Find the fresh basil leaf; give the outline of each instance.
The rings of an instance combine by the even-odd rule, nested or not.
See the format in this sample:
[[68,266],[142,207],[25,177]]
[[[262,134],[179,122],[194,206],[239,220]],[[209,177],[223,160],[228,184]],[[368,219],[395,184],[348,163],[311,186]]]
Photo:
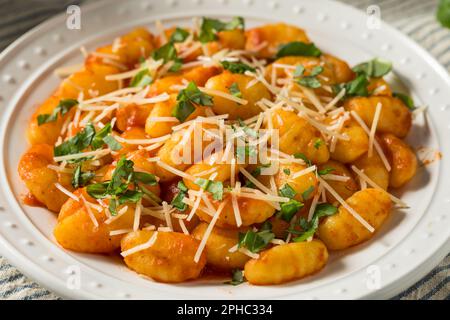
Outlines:
[[127,190],[121,194],[118,198],[119,202],[120,205],[126,203],[136,203],[142,198],[143,194],[141,191],[137,190]]
[[293,76],[296,78],[303,76],[305,69],[306,68],[302,65],[297,65],[294,72]]
[[336,207],[330,204],[326,203],[320,203],[322,204],[318,204],[315,210],[314,215],[318,217],[319,218],[326,216],[330,216],[335,214],[338,210]]
[[180,91],[177,97],[177,103],[172,111],[172,115],[177,118],[180,122],[184,122],[195,110],[194,104],[205,106],[212,106],[212,97],[208,95],[201,92],[198,88],[194,82],[190,82],[186,88]]
[[89,181],[93,179],[95,175],[96,174],[90,171],[84,172],[81,171],[81,164],[78,164],[75,169],[73,175],[71,183],[74,188],[78,188],[83,187],[89,183]]
[[321,139],[319,138],[315,140],[314,143],[314,147],[315,149],[319,149],[321,145],[322,146],[324,143],[325,142]]
[[244,146],[237,146],[236,149],[236,153],[237,159],[240,163],[241,162],[245,161],[246,157],[255,157],[257,153],[257,146],[250,145],[246,145]]
[[388,61],[379,58],[375,58],[375,59],[356,65],[353,69],[356,73],[362,73],[366,75],[366,77],[371,77],[376,78],[381,77],[389,73],[392,69],[392,63]]
[[107,182],[103,182],[101,183],[97,183],[88,185],[86,189],[87,193],[92,197],[96,199],[102,199],[106,197],[108,187],[109,183]]
[[177,187],[179,191],[176,196],[172,199],[171,204],[173,206],[179,210],[181,211],[185,211],[187,208],[187,204],[183,202],[183,200],[188,190],[188,189],[182,180],[180,182],[179,180]]
[[134,175],[134,179],[139,182],[141,182],[146,185],[152,186],[157,185],[157,180],[155,175],[144,172],[136,172],[135,170]]
[[314,77],[320,74],[324,71],[324,68],[321,66],[317,66],[313,67],[313,68],[310,73],[310,76]]
[[221,63],[223,67],[225,70],[229,70],[230,72],[240,74],[244,74],[246,71],[255,72],[255,68],[252,67],[246,64],[241,62],[237,62],[221,61]]
[[233,271],[232,269],[232,277],[230,281],[226,281],[225,284],[229,284],[235,286],[243,283],[247,281],[246,280],[244,276],[243,270],[238,269],[234,269]]
[[295,41],[280,46],[280,47],[276,55],[277,59],[282,57],[289,56],[307,56],[318,57],[323,53],[313,44],[315,43],[307,43],[296,41]]
[[200,32],[198,38],[200,42],[204,43],[211,42],[217,40],[217,33],[222,31],[226,31],[238,29],[244,29],[245,27],[244,19],[241,17],[234,17],[230,22],[226,23],[219,20],[204,17],[200,28]]
[[187,208],[187,204],[183,202],[184,196],[185,198],[185,193],[181,191],[179,192],[178,192],[176,196],[172,199],[171,204],[174,207],[181,211],[185,211]]
[[303,203],[293,199],[289,200],[291,201],[285,202],[280,204],[280,211],[278,214],[279,217],[284,220],[288,222],[293,218],[293,217],[304,205]]
[[183,42],[188,38],[190,33],[187,30],[177,27],[171,35],[169,41],[170,42],[174,43]]
[[232,95],[238,98],[242,98],[242,94],[237,83],[235,81],[231,86],[230,84],[229,90]]
[[302,86],[314,89],[320,88],[322,84],[321,83],[316,77],[310,76],[306,76],[301,78],[297,81]]
[[415,105],[414,100],[409,96],[405,94],[397,92],[395,92],[394,91],[393,96],[401,100],[405,105],[408,109],[413,110],[416,108]]
[[313,237],[318,228],[320,218],[333,215],[337,213],[338,209],[335,207],[327,203],[324,203],[317,205],[312,218],[309,222],[303,218],[300,219],[298,223],[303,231],[299,231],[291,229],[288,231],[294,234],[300,235],[292,240],[295,242],[301,242]]
[[336,170],[333,168],[325,168],[321,170],[318,170],[318,175],[325,175],[330,173]]
[[195,110],[195,106],[189,101],[179,101],[174,108],[172,112],[172,116],[176,117],[180,122],[184,122]]
[[369,95],[369,93],[367,87],[369,83],[369,82],[365,74],[361,73],[360,72],[355,79],[349,82],[342,84],[340,84],[333,86],[334,91],[337,95],[342,89],[346,89],[345,94],[346,97],[357,96],[363,96],[365,97]]
[[108,123],[100,130],[95,134],[92,140],[91,145],[94,150],[101,148],[102,148],[105,143],[103,140],[106,136],[112,132],[112,130],[111,123]]
[[[95,128],[90,122],[84,129],[71,138],[59,145],[54,148],[54,155],[55,157],[74,154],[82,152],[85,149],[90,146],[91,143],[95,134]],[[77,160],[73,162],[77,162],[82,161],[82,159],[76,159]]]
[[222,200],[223,196],[223,190],[224,192],[223,183],[220,181],[214,181],[206,179],[200,178],[198,178],[193,182],[198,185],[204,190],[209,192],[213,195],[213,199],[216,200]]
[[177,187],[180,191],[187,192],[188,190],[187,186],[186,186],[182,180],[178,182]]
[[150,75],[148,69],[144,69],[140,71],[132,78],[132,79],[130,83],[130,87],[144,87],[152,83],[153,82],[153,78]]
[[302,153],[295,153],[294,156],[294,158],[298,159],[302,159],[306,164],[308,167],[312,165],[312,162]]
[[291,172],[290,169],[286,168],[284,168],[283,171],[286,175],[290,175]]
[[286,183],[279,191],[280,195],[288,198],[293,199],[297,193],[290,185]]
[[108,146],[112,151],[116,151],[122,149],[122,145],[111,135],[109,135],[105,137],[104,136],[103,140]]
[[310,196],[315,189],[314,186],[310,186],[309,188],[302,193],[302,197],[305,202]]
[[155,61],[162,60],[166,63],[170,61],[178,59],[177,58],[177,53],[173,43],[169,42],[152,52],[152,57]]
[[73,99],[61,99],[58,104],[53,110],[51,114],[42,114],[38,115],[37,120],[39,126],[43,124],[56,121],[58,114],[60,114],[62,118],[71,108],[79,103],[77,100]]
[[252,231],[254,230],[250,230],[245,233],[239,233],[239,237],[238,246],[240,248],[247,248],[250,252],[256,253],[267,247],[271,240],[273,240],[275,236],[270,230],[263,230],[258,232]]

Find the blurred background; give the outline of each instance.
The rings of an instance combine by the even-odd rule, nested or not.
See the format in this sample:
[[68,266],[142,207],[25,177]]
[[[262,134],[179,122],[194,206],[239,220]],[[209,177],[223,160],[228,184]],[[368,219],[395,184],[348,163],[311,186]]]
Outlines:
[[[376,5],[380,8],[381,19],[395,27],[418,43],[434,56],[449,72],[450,69],[450,0],[336,0],[355,7],[366,12],[370,6]],[[96,0],[0,0],[0,52],[12,42],[35,26],[52,16],[66,11],[67,6],[74,4],[78,5],[92,2]],[[58,299],[59,297],[26,278],[19,270],[9,264],[4,258],[0,256],[0,299]],[[450,283],[448,278],[450,267],[450,254],[436,268],[420,281],[392,299],[429,299],[450,300]]]

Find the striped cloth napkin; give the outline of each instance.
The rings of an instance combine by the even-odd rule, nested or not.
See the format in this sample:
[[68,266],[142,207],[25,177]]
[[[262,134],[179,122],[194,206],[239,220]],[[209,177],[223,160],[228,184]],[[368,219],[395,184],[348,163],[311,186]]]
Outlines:
[[[379,5],[381,12],[381,18],[412,38],[421,45],[436,58],[446,69],[450,71],[450,30],[442,28],[436,20],[435,15],[438,0],[378,0],[340,0],[340,1],[365,11],[368,6],[374,4]],[[79,0],[73,1],[63,0],[29,0],[25,1],[9,0],[0,0],[0,11],[2,18],[0,25],[0,51],[18,37],[31,28],[53,15],[63,11],[69,4],[79,4],[86,1]],[[17,269],[9,264],[5,258],[0,257],[0,299],[45,299],[52,300],[61,298],[27,278]],[[450,299],[450,285],[449,281],[450,255],[448,255],[439,265],[426,276],[411,287],[394,297],[392,299],[435,299],[446,300]]]

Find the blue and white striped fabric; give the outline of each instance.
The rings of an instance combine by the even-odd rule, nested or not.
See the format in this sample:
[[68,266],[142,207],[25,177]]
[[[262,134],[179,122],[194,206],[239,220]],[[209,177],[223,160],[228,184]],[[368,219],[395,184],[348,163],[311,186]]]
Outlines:
[[[369,5],[377,4],[380,8],[382,19],[393,25],[423,46],[428,51],[437,58],[440,63],[450,70],[450,30],[442,28],[436,20],[435,15],[438,0],[377,0],[339,0],[365,11]],[[0,15],[2,19],[0,23],[0,51],[4,49],[7,45],[29,29],[51,16],[64,10],[70,4],[79,4],[82,0],[71,1],[51,0],[0,0]],[[59,297],[27,278],[19,271],[8,263],[5,258],[0,257],[0,299],[59,299]],[[411,287],[392,299],[429,299],[450,300],[450,292],[449,272],[450,268],[450,254],[441,263],[424,278]]]

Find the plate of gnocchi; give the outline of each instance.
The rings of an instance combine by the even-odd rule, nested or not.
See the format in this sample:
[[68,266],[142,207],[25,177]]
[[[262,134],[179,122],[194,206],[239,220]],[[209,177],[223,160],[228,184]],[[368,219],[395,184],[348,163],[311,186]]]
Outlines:
[[450,126],[449,79],[447,72],[420,47],[384,23],[344,5],[328,1],[147,1],[104,1],[71,10],[40,25],[11,45],[0,57],[2,79],[1,150],[2,190],[0,194],[0,252],[29,276],[66,298],[159,299],[331,299],[390,298],[417,280],[438,263],[449,251],[449,168],[447,135]]

